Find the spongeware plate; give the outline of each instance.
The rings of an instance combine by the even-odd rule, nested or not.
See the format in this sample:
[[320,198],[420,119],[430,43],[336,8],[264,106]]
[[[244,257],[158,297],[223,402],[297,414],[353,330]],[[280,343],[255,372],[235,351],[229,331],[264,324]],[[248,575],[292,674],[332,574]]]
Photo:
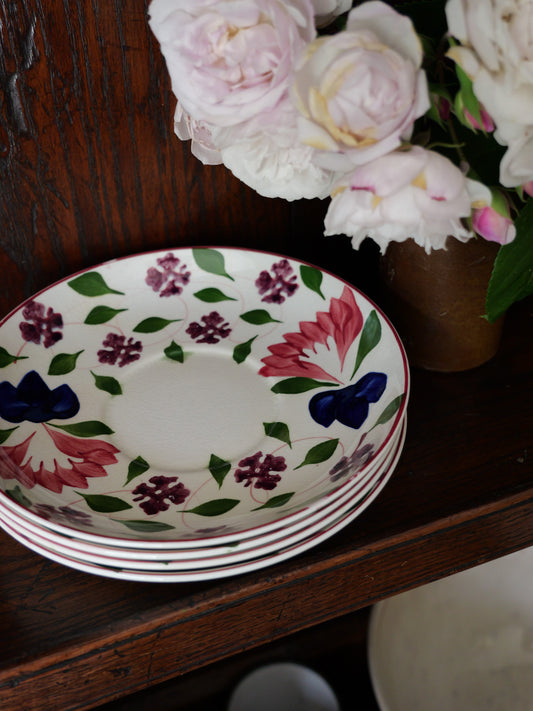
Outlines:
[[528,711],[533,708],[533,612],[532,597],[533,575],[533,546],[398,595],[375,606],[372,611],[369,632],[369,664],[373,686],[381,711],[446,711],[450,709]]
[[124,547],[93,543],[49,529],[45,525],[37,524],[0,503],[0,517],[15,527],[19,527],[23,533],[38,541],[41,537],[46,544],[53,543],[84,554],[92,554],[102,557],[121,557],[122,559],[163,561],[168,560],[197,560],[203,558],[213,558],[251,549],[270,544],[309,527],[316,521],[323,519],[329,512],[349,500],[353,501],[356,496],[364,496],[367,488],[372,485],[372,481],[388,464],[405,432],[405,420],[398,432],[393,437],[389,446],[383,450],[384,457],[379,456],[370,468],[359,476],[354,477],[339,491],[339,495],[326,497],[327,504],[290,523],[249,538],[240,538],[218,545],[190,548],[182,548],[177,545],[171,549],[138,548]]
[[368,466],[389,443],[404,415],[409,389],[408,365],[402,344],[384,314],[357,289],[319,268],[277,255],[240,249],[180,248],[111,261],[62,280],[29,299],[0,323],[0,499],[58,531],[123,546],[160,546],[162,541],[195,547],[253,535],[304,515]]
[[[382,469],[370,476],[366,482],[360,484],[356,489],[338,501],[334,507],[314,518],[306,519],[307,525],[297,530],[287,531],[281,540],[274,540],[267,543],[258,541],[255,547],[243,550],[238,547],[209,557],[191,556],[191,551],[186,552],[186,559],[177,553],[170,559],[161,560],[147,559],[142,553],[135,558],[123,556],[121,549],[116,549],[116,554],[112,555],[102,550],[91,552],[82,551],[71,545],[65,545],[60,540],[37,536],[21,522],[11,520],[1,512],[0,518],[22,535],[42,543],[46,548],[53,552],[73,557],[84,562],[108,565],[148,571],[155,570],[163,571],[182,570],[192,570],[232,564],[257,558],[291,546],[326,528],[355,506],[359,500],[364,500],[383,474],[398,457],[403,447],[403,436],[395,450],[389,456]],[[204,552],[198,549],[192,554]],[[404,426],[401,433],[405,432]]]
[[96,564],[88,563],[82,559],[63,553],[57,553],[39,542],[29,539],[4,521],[0,520],[0,525],[18,542],[37,553],[51,560],[80,571],[117,579],[144,582],[195,582],[219,579],[255,571],[290,559],[322,543],[354,521],[376,498],[388,482],[396,466],[401,453],[401,447],[390,467],[382,472],[374,486],[363,499],[354,504],[350,509],[337,520],[324,529],[293,545],[286,548],[281,548],[272,553],[246,562],[185,571],[154,572],[144,570],[140,571],[125,567],[117,568],[104,563]]

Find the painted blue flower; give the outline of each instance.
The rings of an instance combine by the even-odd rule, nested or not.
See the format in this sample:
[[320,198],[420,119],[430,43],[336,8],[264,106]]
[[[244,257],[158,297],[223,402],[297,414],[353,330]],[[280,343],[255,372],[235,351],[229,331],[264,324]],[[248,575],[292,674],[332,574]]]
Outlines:
[[67,419],[77,414],[80,407],[79,401],[76,395],[68,385],[64,384],[54,389],[50,389],[36,371],[29,371],[16,387],[7,381],[0,382],[0,416],[9,422],[18,423],[25,421],[29,421],[37,423],[55,419]]
[[385,390],[387,382],[387,376],[383,373],[372,372],[367,374],[354,384],[338,390],[331,390],[314,395],[309,404],[309,411],[314,420],[325,427],[329,427],[335,420],[351,428],[358,429],[366,420],[369,410],[369,403],[377,402]]

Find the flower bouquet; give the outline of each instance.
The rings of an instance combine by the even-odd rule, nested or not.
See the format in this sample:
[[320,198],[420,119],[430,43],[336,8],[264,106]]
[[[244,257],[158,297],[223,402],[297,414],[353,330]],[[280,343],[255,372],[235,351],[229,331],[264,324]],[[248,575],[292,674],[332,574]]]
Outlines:
[[369,236],[385,251],[390,243],[412,239],[427,252],[444,249],[449,235],[463,243],[476,236],[500,244],[486,298],[486,319],[496,321],[512,304],[533,292],[533,176],[533,0],[416,0],[405,2],[326,0],[152,0],[149,9],[149,25],[160,43],[177,101],[174,130],[181,140],[191,140],[192,153],[206,164],[224,164],[238,178],[264,196],[292,200],[318,198],[330,200],[325,218],[324,235],[348,234],[355,249]]

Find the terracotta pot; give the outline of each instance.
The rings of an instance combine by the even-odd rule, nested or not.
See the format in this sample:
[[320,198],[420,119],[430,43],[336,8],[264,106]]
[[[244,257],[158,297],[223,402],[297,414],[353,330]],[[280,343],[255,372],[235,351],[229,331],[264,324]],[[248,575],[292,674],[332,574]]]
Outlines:
[[448,238],[445,250],[433,250],[429,255],[412,240],[391,243],[381,261],[381,273],[385,289],[384,306],[404,342],[411,365],[432,370],[450,372],[467,370],[485,363],[494,356],[500,343],[503,318],[491,325],[484,317],[486,291],[499,245],[475,237],[464,244],[453,238]]

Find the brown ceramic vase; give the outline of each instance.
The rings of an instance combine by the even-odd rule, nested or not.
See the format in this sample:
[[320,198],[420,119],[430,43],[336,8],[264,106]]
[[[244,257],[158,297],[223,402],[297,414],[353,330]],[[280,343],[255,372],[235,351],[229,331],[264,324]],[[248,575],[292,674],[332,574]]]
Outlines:
[[499,245],[475,237],[464,244],[450,237],[444,250],[433,250],[429,255],[412,240],[391,243],[381,261],[381,272],[384,288],[384,306],[404,343],[411,366],[445,372],[465,371],[483,364],[494,356],[500,343],[503,319],[491,324],[484,318],[486,291]]

